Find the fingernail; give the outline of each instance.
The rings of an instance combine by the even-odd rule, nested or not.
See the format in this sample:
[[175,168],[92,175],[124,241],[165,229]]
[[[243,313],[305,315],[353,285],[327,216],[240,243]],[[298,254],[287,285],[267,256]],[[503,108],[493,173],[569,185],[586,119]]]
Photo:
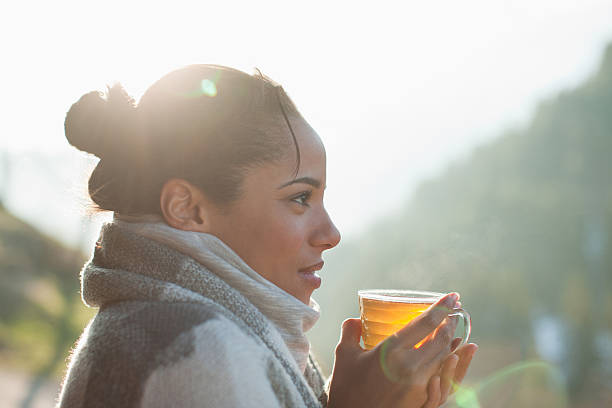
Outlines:
[[453,304],[458,301],[459,297],[459,294],[455,292],[448,295],[447,300],[448,303],[452,303]]

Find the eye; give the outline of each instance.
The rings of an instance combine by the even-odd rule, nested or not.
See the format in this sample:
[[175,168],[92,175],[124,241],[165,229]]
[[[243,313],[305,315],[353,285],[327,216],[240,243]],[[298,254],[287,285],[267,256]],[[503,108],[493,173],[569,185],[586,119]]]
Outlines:
[[304,191],[295,196],[293,196],[290,200],[299,204],[307,207],[309,206],[308,202],[311,197],[312,192],[308,191]]

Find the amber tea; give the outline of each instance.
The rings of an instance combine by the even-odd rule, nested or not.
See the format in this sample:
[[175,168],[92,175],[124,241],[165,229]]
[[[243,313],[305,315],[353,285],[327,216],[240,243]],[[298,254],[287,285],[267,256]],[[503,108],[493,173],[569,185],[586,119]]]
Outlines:
[[[418,316],[444,295],[443,293],[415,291],[385,290],[359,290],[360,311],[362,326],[362,337],[365,349],[370,350],[386,338],[402,328],[413,319]],[[466,334],[462,343],[466,342],[469,337],[470,326],[469,315],[461,309],[455,309],[451,315],[463,316]]]

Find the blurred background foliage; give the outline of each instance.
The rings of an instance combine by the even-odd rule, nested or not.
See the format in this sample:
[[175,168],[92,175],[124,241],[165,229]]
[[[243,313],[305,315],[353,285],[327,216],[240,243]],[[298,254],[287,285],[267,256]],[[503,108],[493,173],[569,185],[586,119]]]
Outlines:
[[[527,127],[508,131],[450,166],[441,174],[422,183],[398,212],[390,214],[351,240],[345,241],[327,256],[323,287],[314,295],[323,310],[321,319],[310,335],[314,350],[329,374],[342,319],[358,315],[356,291],[362,288],[403,288],[461,292],[464,307],[473,315],[472,340],[481,345],[465,387],[449,406],[591,407],[612,406],[612,50],[609,46],[598,72],[583,84],[541,104]],[[78,275],[86,256],[46,237],[0,208],[0,364],[35,374],[24,407],[45,378],[60,378],[70,349],[95,311],[86,308],[80,301]],[[368,192],[355,192],[354,200]]]
[[68,352],[90,318],[95,314],[94,310],[86,308],[80,299],[78,273],[86,258],[80,251],[68,248],[51,238],[43,235],[35,229],[10,214],[0,206],[0,364],[3,369],[25,371],[33,374],[29,392],[24,396],[24,406],[28,406],[30,401],[47,378],[59,378],[64,374]]
[[[481,346],[471,373],[472,381],[481,381],[514,363],[531,359],[541,359],[549,363],[548,370],[529,365],[513,374],[512,382],[523,381],[521,396],[508,397],[507,405],[481,405],[489,406],[561,406],[562,392],[571,404],[594,404],[585,406],[612,406],[612,46],[608,46],[600,70],[585,83],[542,103],[527,128],[510,130],[447,168],[443,174],[422,183],[401,210],[382,219],[359,237],[343,244],[328,255],[323,286],[316,295],[322,310],[322,318],[311,334],[313,346],[329,372],[341,322],[345,317],[358,316],[356,290],[364,288],[397,288],[460,292],[464,306],[471,314],[473,321],[472,339]],[[545,388],[555,396],[548,405],[543,399],[536,405],[522,401],[537,383],[532,377],[557,377],[559,388]],[[367,191],[354,194],[356,200]]]
[[[2,274],[0,282],[0,354],[3,364],[24,366],[31,370],[37,370],[47,365],[55,352],[55,347],[61,349],[59,359],[64,360],[65,353],[93,314],[86,309],[80,300],[78,273],[86,257],[80,252],[66,247],[51,238],[45,236],[0,208],[0,270]],[[61,372],[60,367],[49,367],[57,374]]]

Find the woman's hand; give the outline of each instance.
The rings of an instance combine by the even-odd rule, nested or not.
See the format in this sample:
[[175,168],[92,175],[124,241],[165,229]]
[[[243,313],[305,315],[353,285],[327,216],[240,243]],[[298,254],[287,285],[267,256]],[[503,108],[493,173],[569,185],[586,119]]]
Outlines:
[[[446,318],[450,310],[456,305],[459,295],[451,294],[441,299],[420,316],[416,318],[398,332],[370,351],[364,351],[360,346],[361,324],[359,319],[348,319],[343,323],[341,338],[336,350],[335,362],[330,386],[328,407],[332,408],[353,407],[398,407],[431,408],[439,406],[450,395],[454,383],[463,378],[475,350],[466,346],[451,355],[456,318]],[[413,347],[426,337],[426,340],[417,348]]]
[[443,364],[439,381],[440,386],[438,391],[435,384],[431,383],[436,381],[436,375],[430,380],[429,397],[428,401],[435,400],[440,394],[440,400],[439,405],[444,404],[449,396],[456,391],[463,380],[466,374],[472,359],[475,353],[478,349],[477,345],[472,343],[466,344],[456,350],[457,345],[461,342],[460,338],[453,340],[451,348],[455,352],[448,356]]

